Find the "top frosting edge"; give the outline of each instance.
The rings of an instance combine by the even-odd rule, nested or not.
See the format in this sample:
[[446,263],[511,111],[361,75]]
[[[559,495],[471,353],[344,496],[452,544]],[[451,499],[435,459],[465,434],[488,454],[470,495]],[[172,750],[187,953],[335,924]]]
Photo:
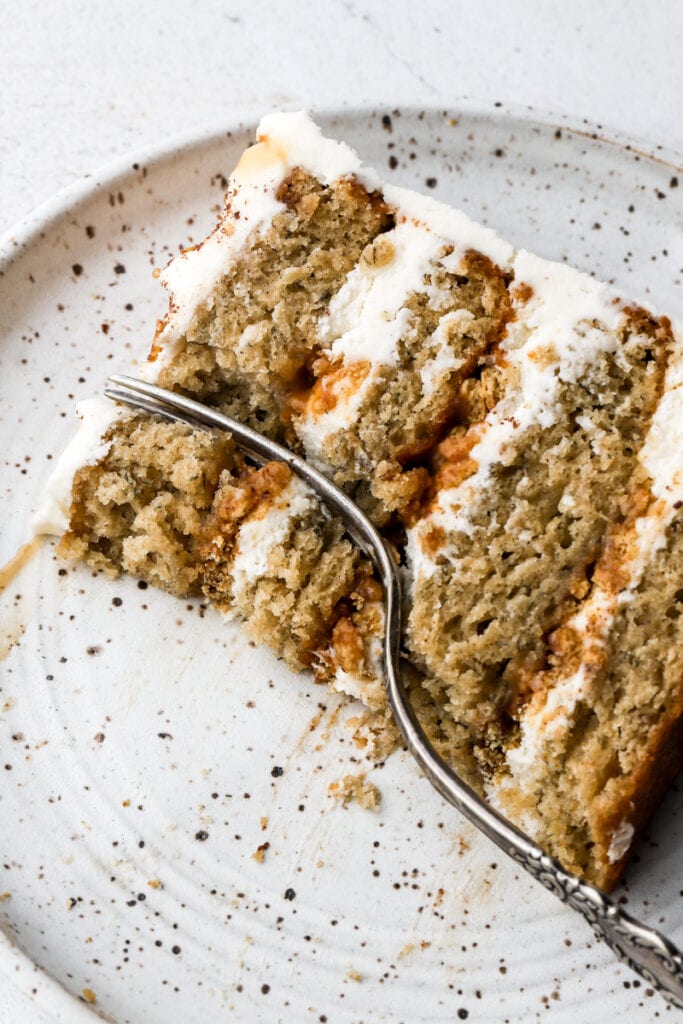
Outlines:
[[257,144],[245,150],[229,181],[226,210],[213,232],[200,244],[173,257],[159,275],[171,298],[169,313],[157,341],[163,346],[179,339],[189,326],[196,306],[208,300],[217,282],[246,244],[250,235],[266,226],[283,207],[276,197],[278,186],[295,167],[301,167],[326,185],[345,177],[354,177],[369,191],[381,192],[389,205],[394,208],[397,219],[414,223],[416,230],[428,230],[461,250],[476,250],[507,270],[511,265],[515,249],[491,229],[473,220],[461,211],[415,191],[385,184],[374,170],[365,166],[356,152],[346,143],[327,138],[305,111],[289,113],[276,112],[264,116],[257,129]]

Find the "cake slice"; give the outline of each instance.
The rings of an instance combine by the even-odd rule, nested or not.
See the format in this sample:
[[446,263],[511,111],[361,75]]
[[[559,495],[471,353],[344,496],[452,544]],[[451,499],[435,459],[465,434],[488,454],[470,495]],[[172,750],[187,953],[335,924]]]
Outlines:
[[[680,530],[682,501],[680,439],[683,336],[671,323],[577,271],[518,250],[455,209],[380,181],[346,145],[326,139],[303,113],[266,116],[230,180],[224,214],[207,240],[178,256],[159,274],[171,297],[141,375],[220,409],[301,453],[341,485],[377,523],[403,565],[406,581],[406,651],[417,712],[442,756],[568,867],[607,889],[613,885],[657,800],[680,766],[678,739],[683,715]],[[389,728],[382,684],[382,600],[371,566],[311,492],[282,465],[251,466],[229,438],[133,415],[97,402],[83,410],[84,428],[57,468],[52,497],[38,520],[43,529],[63,534],[59,551],[109,572],[130,572],[177,594],[200,594],[297,669],[311,668],[331,686],[361,699],[375,712],[361,727],[358,740],[381,744]]]

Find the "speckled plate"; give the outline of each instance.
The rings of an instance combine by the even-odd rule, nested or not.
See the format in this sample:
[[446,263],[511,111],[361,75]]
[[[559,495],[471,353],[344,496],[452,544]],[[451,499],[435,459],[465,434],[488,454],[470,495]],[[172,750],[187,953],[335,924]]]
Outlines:
[[[243,641],[239,629],[193,602],[179,602],[127,579],[115,582],[57,562],[48,543],[7,587],[1,600],[0,729],[0,972],[33,996],[36,1019],[74,1022],[99,1016],[114,1022],[304,1022],[601,1021],[618,1017],[641,1023],[671,1011],[593,939],[585,924],[526,877],[441,801],[405,754],[368,766],[345,724],[356,711]],[[5,241],[0,272],[2,492],[1,565],[27,540],[27,523],[53,459],[73,432],[73,401],[99,391],[108,372],[126,370],[145,349],[166,300],[150,274],[175,248],[201,238],[213,222],[229,171],[254,129],[252,121],[186,140],[80,184],[37,212]],[[674,156],[521,111],[462,104],[449,111],[344,112],[320,117],[327,130],[348,140],[390,179],[454,202],[516,242],[550,258],[566,259],[679,316],[683,313],[683,181]],[[683,803],[674,791],[659,813],[618,895],[629,908],[683,943]],[[365,770],[384,796],[377,813],[333,803],[327,786],[342,775]]]

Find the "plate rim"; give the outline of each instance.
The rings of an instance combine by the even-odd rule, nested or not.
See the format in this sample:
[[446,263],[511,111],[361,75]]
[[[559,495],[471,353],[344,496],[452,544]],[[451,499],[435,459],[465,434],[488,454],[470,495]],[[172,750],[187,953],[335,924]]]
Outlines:
[[[11,227],[0,234],[0,276],[33,244],[41,242],[41,234],[49,230],[68,212],[135,172],[135,163],[149,167],[201,146],[217,144],[234,131],[254,129],[265,112],[263,103],[232,105],[227,117],[189,130],[164,136],[145,146],[134,148],[80,176],[37,205]],[[461,94],[447,102],[445,96],[431,103],[397,104],[370,102],[366,104],[309,107],[292,99],[277,106],[282,112],[307,109],[314,119],[363,118],[396,110],[402,115],[415,117],[421,113],[478,116],[501,122],[518,121],[547,130],[554,128],[668,168],[683,176],[683,152],[601,123],[533,105],[487,100]],[[19,991],[54,1020],[86,1024],[102,1017],[96,1009],[82,1002],[57,979],[33,961],[0,925],[0,979]]]
[[[10,228],[0,234],[0,271],[4,270],[41,232],[52,225],[68,210],[83,202],[105,187],[112,187],[121,178],[130,174],[135,163],[149,166],[201,145],[211,145],[236,129],[255,128],[264,113],[262,104],[251,103],[234,109],[234,118],[206,124],[201,127],[164,137],[139,149],[135,148],[79,177],[36,206]],[[496,120],[517,120],[546,129],[559,128],[576,136],[615,148],[683,174],[683,153],[643,138],[594,121],[530,105],[484,100],[464,96],[455,98],[446,108],[443,103],[402,105],[396,108],[370,103],[366,105],[307,107],[293,101],[282,104],[278,109],[288,112],[307,108],[314,120],[338,117],[363,117],[396,109],[402,114],[438,113],[478,115]]]

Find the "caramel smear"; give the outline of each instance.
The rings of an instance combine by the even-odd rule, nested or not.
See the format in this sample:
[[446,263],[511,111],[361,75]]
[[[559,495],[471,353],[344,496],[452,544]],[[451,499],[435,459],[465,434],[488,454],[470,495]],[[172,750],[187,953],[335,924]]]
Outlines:
[[0,637],[0,662],[4,661],[9,655],[14,646],[19,642],[26,629],[26,625],[21,622],[10,627],[5,627],[6,632],[4,637]]
[[0,594],[2,594],[5,590],[13,581],[31,560],[41,546],[44,539],[41,535],[27,542],[20,547],[14,556],[5,566],[0,569]]
[[[3,620],[0,630],[0,663],[6,659],[13,648],[19,641],[27,628],[27,624],[24,620],[25,609],[10,608],[3,611]],[[20,547],[14,556],[4,567],[0,568],[0,596],[8,588],[31,560],[42,545],[45,538],[40,535]]]
[[[371,369],[371,363],[364,360],[347,365],[343,365],[329,371],[319,378],[306,398],[304,409],[307,415],[316,418],[334,409],[338,403],[346,400],[357,390],[368,375]],[[300,411],[301,401],[298,409],[296,402],[292,403],[295,411]]]

